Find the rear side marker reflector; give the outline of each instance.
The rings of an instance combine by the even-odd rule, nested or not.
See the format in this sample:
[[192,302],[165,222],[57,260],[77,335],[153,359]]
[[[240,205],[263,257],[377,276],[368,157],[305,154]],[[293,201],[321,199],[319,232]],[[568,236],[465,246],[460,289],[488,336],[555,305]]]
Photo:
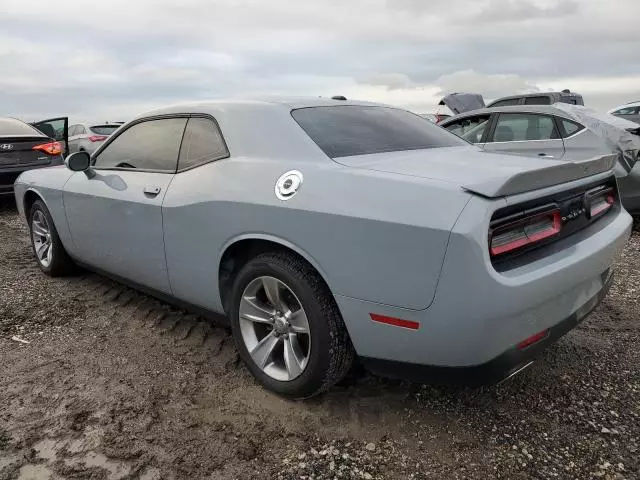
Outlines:
[[370,312],[370,316],[373,321],[399,327],[415,330],[419,329],[419,323],[414,321],[407,320],[371,313]]
[[523,350],[547,338],[549,332],[549,328],[543,331],[531,336],[519,343],[518,343],[517,347],[519,350]]

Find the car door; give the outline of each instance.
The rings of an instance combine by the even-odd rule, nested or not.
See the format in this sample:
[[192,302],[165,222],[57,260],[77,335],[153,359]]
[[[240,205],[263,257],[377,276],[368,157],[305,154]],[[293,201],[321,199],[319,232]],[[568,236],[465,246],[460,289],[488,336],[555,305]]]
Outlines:
[[490,151],[501,152],[554,159],[561,159],[564,155],[564,145],[552,116],[534,113],[499,113],[491,128],[484,146],[485,150]]
[[38,121],[30,124],[49,137],[61,143],[64,157],[68,154],[68,117],[60,117]]
[[65,185],[63,194],[66,214],[76,253],[80,261],[135,283],[163,293],[171,293],[167,271],[163,233],[162,202],[176,171],[180,146],[187,121],[187,117],[164,117],[139,120],[116,134],[94,155],[90,172],[79,172],[74,174]]
[[490,123],[490,114],[482,114],[480,115],[476,115],[468,116],[446,124],[444,128],[462,138],[479,146],[483,146],[486,130]]

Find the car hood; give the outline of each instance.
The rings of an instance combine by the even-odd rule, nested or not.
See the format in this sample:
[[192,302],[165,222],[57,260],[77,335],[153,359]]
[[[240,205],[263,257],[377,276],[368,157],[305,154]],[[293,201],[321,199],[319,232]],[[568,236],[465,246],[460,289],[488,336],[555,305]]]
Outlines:
[[384,153],[340,158],[335,160],[346,166],[395,174],[432,179],[456,184],[468,191],[487,197],[496,197],[517,194],[575,180],[611,170],[616,162],[616,155],[603,155],[581,161],[565,161],[559,160],[551,162],[547,159],[543,159],[487,152],[473,146],[465,146]]

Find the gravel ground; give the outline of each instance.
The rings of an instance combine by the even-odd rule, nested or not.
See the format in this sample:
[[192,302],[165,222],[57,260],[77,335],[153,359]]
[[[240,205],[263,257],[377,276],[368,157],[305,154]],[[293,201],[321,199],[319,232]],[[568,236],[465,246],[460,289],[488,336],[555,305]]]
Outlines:
[[550,349],[527,371],[500,386],[480,389],[439,388],[381,379],[358,371],[326,395],[304,402],[284,401],[258,387],[238,360],[229,331],[92,273],[65,279],[48,279],[38,270],[29,247],[25,229],[16,216],[15,206],[4,202],[0,210],[0,479],[243,479],[253,478],[294,479],[481,479],[494,478],[517,479],[640,479],[640,373],[637,258],[640,253],[640,228],[638,224],[617,268],[617,281],[609,296],[591,317]]

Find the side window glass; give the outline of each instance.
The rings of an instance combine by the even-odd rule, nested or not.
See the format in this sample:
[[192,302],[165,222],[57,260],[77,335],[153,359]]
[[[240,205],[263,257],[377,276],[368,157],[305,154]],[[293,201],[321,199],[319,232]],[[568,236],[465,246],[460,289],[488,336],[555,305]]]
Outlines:
[[484,115],[482,116],[478,116],[466,118],[459,121],[452,125],[447,126],[446,129],[471,143],[478,143],[482,140],[483,134],[489,122],[490,115]]
[[205,163],[227,157],[229,154],[219,129],[215,122],[207,118],[197,118],[189,118],[185,131],[179,158],[179,170],[193,167]]
[[561,119],[562,125],[564,132],[564,138],[569,137],[572,135],[576,133],[584,128],[582,125],[576,123],[565,119]]
[[549,105],[552,103],[550,98],[547,96],[534,96],[532,97],[525,97],[525,105]]
[[68,136],[70,137],[76,135],[77,135],[77,130],[78,126],[74,125],[72,126],[70,126],[68,130]]
[[557,139],[559,136],[552,117],[544,115],[508,113],[510,114],[500,114],[493,136],[493,142],[499,142],[543,140]]
[[511,99],[502,100],[491,105],[491,107],[497,107],[510,106],[519,105],[520,98],[513,98]]
[[166,119],[150,120],[135,124],[120,134],[110,143],[105,148],[95,159],[94,164],[96,168],[114,168],[141,169],[172,173],[176,171],[179,150],[187,119],[183,118],[172,118]]
[[82,135],[86,134],[86,131],[84,127],[85,126],[79,125],[77,127],[76,135]]

